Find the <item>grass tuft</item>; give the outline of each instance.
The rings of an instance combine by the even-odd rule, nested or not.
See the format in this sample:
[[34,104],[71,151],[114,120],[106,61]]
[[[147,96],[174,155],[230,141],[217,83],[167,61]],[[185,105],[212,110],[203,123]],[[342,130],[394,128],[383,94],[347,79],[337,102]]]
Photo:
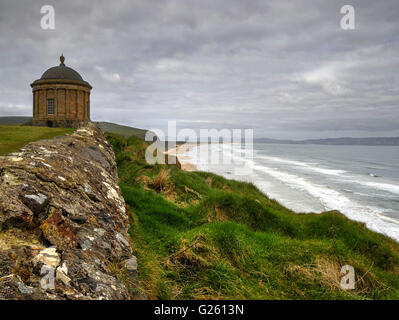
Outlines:
[[151,185],[155,191],[159,192],[158,193],[162,191],[168,186],[170,179],[169,169],[165,168],[161,168],[161,169],[158,174],[155,178]]

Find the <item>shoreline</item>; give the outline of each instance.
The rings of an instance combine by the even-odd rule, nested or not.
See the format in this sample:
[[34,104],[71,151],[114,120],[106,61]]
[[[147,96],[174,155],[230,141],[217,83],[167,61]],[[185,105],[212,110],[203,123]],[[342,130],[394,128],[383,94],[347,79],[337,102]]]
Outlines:
[[[358,291],[362,294],[370,292],[370,297],[374,298],[388,286],[393,289],[392,293],[388,292],[387,297],[392,298],[398,287],[393,269],[398,258],[399,245],[394,239],[377,233],[335,211],[327,212],[321,216],[315,213],[309,215],[297,214],[283,205],[273,201],[261,190],[240,181],[236,181],[206,172],[190,173],[174,168],[147,166],[144,161],[140,161],[147,146],[143,144],[138,146],[140,152],[130,153],[128,148],[120,150],[119,146],[122,141],[129,146],[136,146],[135,141],[112,139],[117,157],[128,163],[134,161],[137,165],[120,171],[121,187],[126,203],[133,209],[139,223],[131,223],[131,240],[139,258],[150,257],[140,270],[150,275],[156,265],[163,277],[145,278],[143,283],[151,289],[149,296],[157,296],[160,281],[164,281],[175,290],[172,297],[184,298],[187,293],[187,283],[194,289],[210,285],[206,276],[209,272],[209,266],[219,266],[221,261],[235,268],[219,268],[221,282],[235,274],[230,283],[234,291],[226,291],[225,287],[215,286],[211,297],[219,297],[223,294],[236,298],[236,288],[243,285],[240,275],[243,271],[258,277],[246,285],[244,298],[276,298],[275,291],[271,293],[265,289],[270,281],[278,283],[285,296],[296,294],[295,285],[308,288],[310,294],[303,290],[299,293],[301,298],[315,298],[319,294],[326,299],[326,292],[331,293],[331,269],[337,275],[335,283],[339,283],[342,264],[355,265],[359,269],[356,274],[364,275],[369,269],[370,288],[374,289],[376,281],[393,281],[382,283],[381,290],[365,291],[363,284]],[[195,143],[188,146],[169,146],[169,153],[174,160],[177,154],[183,162],[192,161],[202,170],[206,171],[208,166],[197,160]],[[272,266],[264,263],[272,255],[281,258],[278,264]],[[150,179],[134,180],[129,178],[139,170]],[[173,243],[173,248],[166,250],[159,242],[160,233],[164,242]],[[203,291],[188,291],[193,298],[203,298]],[[336,253],[331,246],[333,239],[342,245]],[[221,152],[230,149],[214,147],[212,153]],[[296,277],[287,277],[287,272],[300,272]],[[235,255],[224,255],[225,250],[235,250]],[[324,282],[320,270],[324,271],[329,282]],[[270,252],[270,238],[277,243]],[[338,296],[332,298],[342,298],[345,292],[337,291]],[[182,281],[180,275],[186,271],[188,276]],[[264,274],[271,275],[275,278],[265,280]],[[255,262],[255,270],[252,264],[245,263],[248,259]],[[236,259],[237,255],[245,257],[245,261]],[[298,255],[298,251],[306,251],[306,255]],[[160,168],[169,172],[160,174]],[[206,251],[199,251],[195,248],[206,248]],[[158,189],[161,182],[166,187]],[[157,261],[172,261],[166,264]],[[179,259],[184,259],[184,263],[179,263]],[[192,265],[197,266],[193,273]],[[154,184],[155,178],[160,183]],[[198,259],[205,259],[207,264]],[[216,170],[218,166],[210,166]],[[372,268],[368,267],[375,261]],[[253,260],[259,255],[259,260]],[[308,278],[303,275],[313,275]],[[335,233],[330,232],[334,227]]]
[[197,171],[199,170],[197,166],[193,162],[193,158],[184,154],[190,151],[194,147],[201,146],[201,144],[208,144],[210,143],[202,142],[185,142],[187,143],[180,144],[173,148],[169,149],[164,152],[164,154],[168,155],[169,154],[176,157],[180,163],[181,165],[181,169],[185,171]]
[[167,150],[163,154],[176,156],[181,166],[181,169],[185,171],[196,171],[198,170],[195,164],[192,163],[192,158],[188,156],[184,155],[184,153],[191,151],[191,149],[195,146],[197,146],[197,144],[191,143],[187,143],[179,145],[175,147]]
[[[339,189],[333,189],[316,181],[307,181],[303,182],[300,178],[301,174],[283,172],[273,167],[264,166],[264,168],[261,172],[278,181],[286,181],[287,188],[291,188],[294,195],[302,188],[312,197],[308,202],[299,203],[300,209],[296,205],[297,198],[290,193],[286,198],[283,192],[273,191],[273,189],[265,189],[263,183],[255,180],[250,181],[255,185],[268,197],[277,201],[282,205],[297,213],[321,213],[334,210],[339,211],[349,219],[356,222],[364,223],[368,229],[378,233],[383,234],[399,242],[399,236],[397,232],[399,219],[384,213],[383,209],[376,204],[372,205],[350,196],[337,187]],[[192,155],[188,156],[184,154],[188,152],[194,147],[198,146],[198,143],[187,144],[179,145],[169,150],[168,153],[175,155],[181,164],[181,169],[185,171],[198,171]],[[223,172],[211,171],[216,174],[228,179],[233,179],[239,181],[244,181],[235,177],[223,174]],[[206,171],[210,171],[206,167],[202,169]],[[309,201],[316,198],[315,202]],[[322,208],[313,207],[317,205]],[[335,168],[330,170],[339,170]]]

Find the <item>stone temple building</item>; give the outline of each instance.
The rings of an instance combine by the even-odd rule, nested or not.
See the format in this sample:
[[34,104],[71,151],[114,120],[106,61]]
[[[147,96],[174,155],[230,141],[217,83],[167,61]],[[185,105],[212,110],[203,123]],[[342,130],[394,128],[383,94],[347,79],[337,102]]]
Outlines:
[[60,58],[60,65],[49,69],[43,73],[40,79],[34,81],[31,85],[33,93],[33,118],[32,125],[55,127],[77,127],[83,122],[90,121],[90,92],[92,88],[90,84],[83,79],[79,73],[65,65],[65,59],[63,55]]

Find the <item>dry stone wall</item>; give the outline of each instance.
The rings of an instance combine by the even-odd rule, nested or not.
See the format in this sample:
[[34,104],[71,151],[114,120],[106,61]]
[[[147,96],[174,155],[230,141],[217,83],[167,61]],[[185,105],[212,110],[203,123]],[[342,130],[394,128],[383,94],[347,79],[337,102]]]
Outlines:
[[136,258],[132,256],[127,230],[129,222],[128,214],[118,184],[117,170],[112,149],[97,126],[89,122],[71,135],[30,143],[18,152],[0,158],[0,299],[129,299],[129,293],[125,285],[117,279],[115,269],[127,267],[133,276],[137,268]]

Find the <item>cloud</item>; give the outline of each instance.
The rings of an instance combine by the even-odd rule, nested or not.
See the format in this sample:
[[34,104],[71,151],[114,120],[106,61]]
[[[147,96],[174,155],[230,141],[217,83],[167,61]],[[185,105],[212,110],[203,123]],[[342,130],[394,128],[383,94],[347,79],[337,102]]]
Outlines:
[[123,78],[118,74],[120,73],[108,73],[103,67],[95,66],[95,71],[100,75],[101,79],[105,80],[107,82],[114,84],[121,84],[132,85],[134,82],[135,81],[131,78]]
[[302,81],[310,85],[320,87],[325,93],[337,96],[344,95],[350,91],[343,82],[339,80],[334,70],[328,67],[323,67],[318,69],[317,69],[303,74],[299,81],[303,80]]
[[0,114],[3,116],[18,116],[29,115],[29,114],[32,110],[32,106],[30,105],[5,104],[0,102]]
[[369,0],[352,0],[356,13],[356,29],[350,32],[342,30],[339,25],[341,4],[334,1],[223,0],[186,1],[182,0],[121,0],[113,2],[103,0],[69,1],[52,0],[56,13],[56,30],[46,31],[40,29],[40,2],[3,0],[0,6],[0,115],[19,114],[31,115],[31,89],[29,84],[36,79],[48,68],[58,64],[58,57],[63,52],[68,66],[77,70],[93,87],[91,98],[93,119],[112,121],[133,126],[166,129],[168,120],[175,120],[184,125],[197,129],[225,124],[232,128],[253,126],[255,136],[282,138],[314,138],[354,134],[358,136],[367,136],[375,134],[396,135],[399,129],[394,119],[399,119],[399,3],[395,0],[380,2]]

